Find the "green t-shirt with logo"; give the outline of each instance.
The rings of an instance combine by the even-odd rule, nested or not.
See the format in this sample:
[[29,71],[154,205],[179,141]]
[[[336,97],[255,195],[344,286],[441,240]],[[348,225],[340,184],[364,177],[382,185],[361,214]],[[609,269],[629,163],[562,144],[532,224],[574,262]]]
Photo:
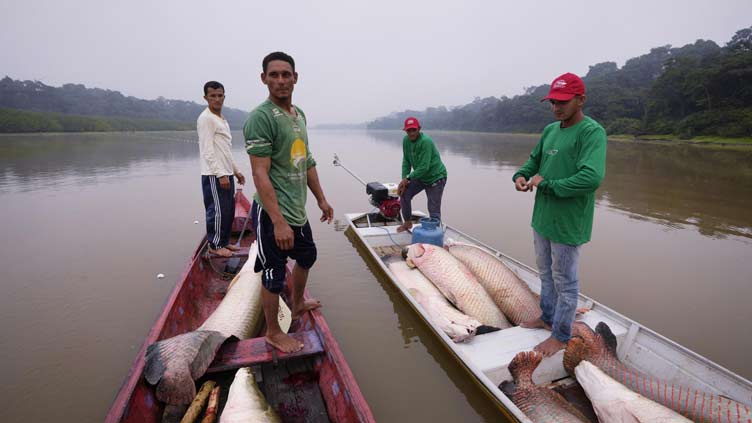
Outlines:
[[588,116],[571,127],[561,128],[559,122],[552,123],[545,128],[540,140],[527,161],[513,176],[513,182],[519,175],[529,179],[537,173],[545,179],[539,184],[536,194],[532,220],[532,227],[542,236],[554,242],[572,245],[580,245],[590,241],[593,221],[595,192],[605,175],[607,140],[606,133],[602,126]]
[[[302,110],[294,106],[298,116],[293,116],[267,99],[253,110],[244,125],[244,134],[246,150],[249,155],[261,157],[271,157],[269,176],[275,191],[281,212],[288,224],[294,226],[303,226],[307,221],[305,207],[307,195],[307,170],[316,164],[309,150],[305,116]],[[257,192],[253,198],[264,208],[260,197]]]

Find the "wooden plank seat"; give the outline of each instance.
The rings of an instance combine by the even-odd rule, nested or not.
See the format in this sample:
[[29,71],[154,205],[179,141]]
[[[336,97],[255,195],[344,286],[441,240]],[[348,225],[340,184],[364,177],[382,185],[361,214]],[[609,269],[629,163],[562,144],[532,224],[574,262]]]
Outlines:
[[217,353],[214,360],[206,372],[208,374],[261,364],[318,354],[324,351],[322,343],[314,330],[291,333],[290,336],[304,344],[303,350],[293,353],[284,353],[276,350],[271,346],[267,344],[264,337],[260,337],[233,342],[226,342]]

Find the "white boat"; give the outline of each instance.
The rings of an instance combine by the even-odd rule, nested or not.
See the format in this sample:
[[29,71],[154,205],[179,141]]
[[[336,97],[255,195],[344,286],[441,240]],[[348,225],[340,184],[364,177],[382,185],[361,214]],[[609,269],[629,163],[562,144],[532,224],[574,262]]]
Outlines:
[[[496,402],[503,414],[516,421],[532,422],[498,387],[504,381],[512,379],[507,366],[518,352],[531,350],[551,334],[547,330],[515,327],[476,336],[467,343],[455,343],[435,324],[390,268],[397,261],[402,260],[401,249],[411,244],[411,233],[397,233],[396,229],[400,222],[385,220],[376,213],[352,213],[346,215],[351,231],[381,270],[454,356]],[[655,375],[668,382],[717,394],[745,404],[752,404],[752,382],[616,312],[580,293],[578,306],[591,310],[577,317],[594,329],[599,322],[607,323],[618,340],[618,357],[624,364],[647,374]],[[562,363],[563,350],[550,358],[544,359],[533,375],[534,383],[547,385],[565,395],[567,399],[577,403],[576,397],[582,393],[575,380],[566,373]],[[445,238],[480,246],[493,253],[529,285],[536,294],[540,294],[540,281],[536,270],[504,254],[451,226],[445,226]],[[415,221],[424,214],[417,212],[413,215]],[[581,408],[583,404],[574,404]]]

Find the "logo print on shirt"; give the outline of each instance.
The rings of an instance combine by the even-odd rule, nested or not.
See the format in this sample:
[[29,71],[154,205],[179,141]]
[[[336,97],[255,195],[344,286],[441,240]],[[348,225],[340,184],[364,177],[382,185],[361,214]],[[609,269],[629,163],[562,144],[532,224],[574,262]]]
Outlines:
[[546,154],[552,156],[557,154],[559,150],[557,149],[550,149],[546,151]]
[[293,142],[291,147],[290,154],[290,162],[292,166],[302,172],[304,169],[304,165],[306,158],[306,148],[305,144],[302,139],[298,138]]

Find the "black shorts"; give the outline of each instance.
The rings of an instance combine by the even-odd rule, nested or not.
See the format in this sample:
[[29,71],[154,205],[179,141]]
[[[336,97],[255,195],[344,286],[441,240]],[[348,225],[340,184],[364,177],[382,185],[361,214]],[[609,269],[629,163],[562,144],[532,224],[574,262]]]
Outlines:
[[252,212],[252,221],[255,227],[258,246],[258,252],[254,272],[262,272],[262,284],[270,292],[278,294],[283,290],[285,282],[286,266],[288,257],[294,259],[298,265],[305,269],[311,269],[317,257],[317,250],[312,236],[311,225],[307,222],[302,226],[290,226],[294,233],[294,244],[292,250],[282,250],[277,246],[274,234],[274,227],[269,216],[258,203],[254,200]]

